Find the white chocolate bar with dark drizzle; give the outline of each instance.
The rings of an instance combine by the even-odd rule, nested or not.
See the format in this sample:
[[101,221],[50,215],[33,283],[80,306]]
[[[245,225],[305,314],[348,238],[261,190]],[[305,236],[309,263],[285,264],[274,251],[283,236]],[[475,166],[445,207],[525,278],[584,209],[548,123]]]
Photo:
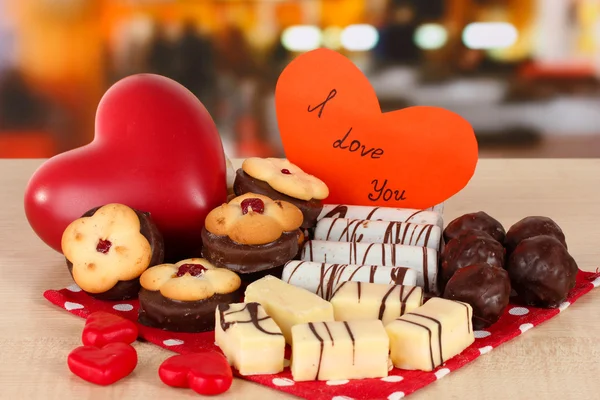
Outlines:
[[285,339],[280,329],[272,318],[268,316],[263,307],[257,303],[237,303],[235,304],[219,304],[216,310],[215,341],[227,358],[230,365],[236,368],[242,376],[280,373],[284,368],[284,361]]
[[331,264],[305,261],[291,260],[284,267],[282,276],[282,280],[295,286],[301,287],[312,292],[325,299],[329,300],[336,289],[340,284],[346,281],[354,281],[370,283],[416,285],[417,278],[417,274],[414,270],[403,267],[389,267],[374,265],[365,265]]
[[440,298],[432,298],[422,306],[408,313],[386,325],[386,330],[390,338],[391,358],[394,366],[401,369],[431,371],[442,364],[463,351],[475,341],[472,326],[472,309],[469,304]]
[[280,328],[288,344],[291,344],[292,337],[291,330],[294,325],[311,322],[330,321],[334,321],[333,310],[331,303],[308,291],[302,288],[291,285],[279,279],[269,275],[252,283],[245,289],[245,302],[256,302],[262,305],[267,313],[277,324]]
[[319,240],[349,242],[384,243],[398,244],[418,246],[439,249],[442,232],[441,228],[432,224],[417,224],[408,222],[380,221],[338,218],[324,218],[318,222],[315,230],[314,239]]
[[331,380],[359,379],[387,377],[388,371],[389,339],[382,323],[378,320],[367,320],[365,321],[348,321],[312,323],[297,325],[292,328],[292,335],[293,339],[291,369],[294,381]]
[[378,319],[382,321],[384,325],[421,306],[423,302],[423,291],[421,287],[413,286],[395,285],[355,282],[344,282],[336,290],[330,301],[333,305],[335,321],[344,321]]
[[402,266],[412,269],[417,273],[417,285],[423,287],[427,293],[435,291],[437,286],[437,250],[423,247],[393,244],[325,241],[311,240],[304,244],[301,254],[301,260],[331,263],[342,263],[362,265]]
[[318,221],[324,218],[342,218],[368,220],[395,221],[396,222],[408,222],[420,224],[433,224],[443,229],[443,220],[441,215],[437,212],[424,210],[396,208],[363,206],[325,204],[317,220]]

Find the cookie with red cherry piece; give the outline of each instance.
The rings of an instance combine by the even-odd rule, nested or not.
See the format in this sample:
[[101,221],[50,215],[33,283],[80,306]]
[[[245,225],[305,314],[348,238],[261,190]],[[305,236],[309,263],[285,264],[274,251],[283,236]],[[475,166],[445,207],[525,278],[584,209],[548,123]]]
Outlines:
[[243,162],[242,167],[236,173],[234,184],[234,193],[239,196],[249,192],[264,195],[274,200],[281,200],[291,203],[300,209],[304,217],[302,228],[313,228],[322,208],[322,202],[329,194],[329,190],[326,184],[316,177],[307,173],[286,159],[270,158],[248,158]]
[[218,304],[223,303],[228,304],[240,301],[242,294],[240,289],[241,281],[237,274],[224,268],[218,268],[203,258],[194,258],[181,261],[175,264],[163,264],[150,268],[144,272],[140,278],[142,288],[139,294],[139,322],[147,326],[178,332],[201,332],[214,330],[215,318],[215,311]]
[[109,204],[89,210],[80,218],[68,225],[63,234],[61,243],[69,271],[75,281],[81,289],[96,298],[103,300],[123,300],[137,297],[140,288],[139,277],[149,267],[162,263],[164,258],[164,245],[162,236],[149,213],[142,212],[121,204]]
[[299,228],[302,224],[303,216],[300,210],[292,204],[281,200],[273,200],[265,196],[253,193],[246,193],[211,211],[205,221],[205,226],[202,232],[203,248],[203,256],[216,266],[226,268],[241,274],[244,281],[250,281],[260,276],[259,272],[270,271],[281,266],[296,256],[303,239],[303,235]]

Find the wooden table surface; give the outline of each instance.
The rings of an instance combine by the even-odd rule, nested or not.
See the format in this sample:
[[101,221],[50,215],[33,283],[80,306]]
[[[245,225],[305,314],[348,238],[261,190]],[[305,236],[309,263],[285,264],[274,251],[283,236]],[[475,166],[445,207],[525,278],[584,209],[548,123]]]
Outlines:
[[[43,244],[28,226],[24,213],[22,199],[27,180],[41,162],[36,160],[0,160],[0,341],[0,399],[143,399],[198,398],[192,391],[167,388],[161,383],[157,374],[158,365],[172,353],[150,344],[134,343],[139,355],[139,365],[131,376],[107,388],[93,386],[70,374],[66,362],[68,352],[79,345],[83,320],[53,306],[42,297],[43,290],[50,288],[62,288],[72,283],[61,256]],[[436,399],[485,399],[489,400],[546,399],[600,399],[600,290],[595,290],[581,299],[564,313],[481,357],[474,362],[410,396],[413,400]],[[551,216],[564,230],[570,251],[581,269],[591,271],[600,266],[600,160],[485,160],[480,161],[475,177],[463,191],[447,202],[445,216],[446,222],[464,213],[483,210],[500,220],[506,228],[523,217],[531,215]],[[229,393],[218,398],[264,400],[290,398],[284,394],[236,379]]]

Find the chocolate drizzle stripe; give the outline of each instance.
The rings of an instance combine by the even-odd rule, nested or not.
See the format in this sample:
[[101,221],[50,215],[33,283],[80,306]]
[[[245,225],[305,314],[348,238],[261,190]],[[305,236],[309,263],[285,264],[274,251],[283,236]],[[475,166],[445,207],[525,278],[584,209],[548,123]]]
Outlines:
[[457,301],[455,302],[465,307],[467,314],[467,327],[468,333],[471,333],[471,326],[470,322],[471,318],[468,305],[462,302]]
[[326,236],[326,240],[329,240],[331,232],[334,226],[337,222],[340,219],[334,218],[336,219],[333,219],[332,223],[331,223]]
[[427,319],[435,323],[438,327],[438,338],[439,352],[440,364],[444,363],[442,344],[442,325],[440,321],[434,318],[424,315],[413,312],[409,314],[412,315]]
[[[237,324],[252,323],[256,329],[266,334],[271,335],[281,336],[283,334],[279,332],[271,332],[264,329],[258,322],[270,319],[272,317],[266,316],[258,319],[258,311],[259,303],[251,302],[253,303],[248,303],[241,309],[233,312],[225,313],[231,307],[227,304],[219,304],[218,308],[220,316],[220,321],[221,327],[223,331],[227,331],[231,326]],[[242,320],[226,322],[224,317],[234,314],[239,313],[244,311],[248,311],[250,319],[246,321],[242,321]]]
[[391,270],[390,277],[391,280],[390,283],[398,284],[402,284],[404,281],[406,273],[408,269],[406,268],[400,267],[396,267]]
[[349,277],[348,280],[351,281],[352,281],[352,280],[354,276],[359,270],[363,268],[363,266],[360,266],[356,268]]
[[429,287],[428,266],[428,258],[427,249],[426,247],[422,247],[423,251],[423,267],[424,283],[425,291],[429,292],[430,288]]
[[379,267],[375,265],[371,265],[370,268],[369,283],[374,283],[375,279],[375,275],[378,268]]
[[406,220],[406,222],[409,222],[412,218],[426,210],[419,210],[409,216]]
[[[401,308],[400,312],[400,316],[404,315],[406,307],[406,302],[404,298],[403,299],[404,286],[400,286],[399,296]],[[409,295],[407,296],[407,300],[410,296],[410,292]]]
[[288,278],[287,282],[289,283],[291,281],[292,277],[294,274],[298,269],[301,265],[305,263],[305,261],[302,261],[297,264]]
[[361,297],[361,282],[357,282],[357,295],[358,303],[360,303]]
[[425,325],[420,324],[406,319],[398,319],[395,321],[398,321],[407,323],[423,328],[427,330],[429,335],[430,350],[430,354],[431,366],[432,370],[435,369],[435,364],[433,356],[432,337],[432,333],[430,328]]
[[352,342],[353,357],[353,361],[352,365],[356,364],[355,363],[355,339],[353,334],[350,328],[348,323],[345,321],[344,320],[344,324]]
[[324,214],[323,218],[331,218],[336,216],[336,214],[339,218],[343,218],[347,215],[348,207],[343,205],[338,205],[330,211],[325,215]]
[[[409,228],[411,225],[412,224],[408,223],[405,228],[403,234],[401,242],[403,245],[405,242],[406,236],[408,232]],[[414,232],[414,227],[413,230]]]
[[365,219],[368,220],[370,220],[373,216],[375,213],[375,212],[379,210],[379,207],[374,207],[372,211],[370,211],[370,212]]
[[425,226],[424,224],[423,227],[422,225],[419,233],[416,239],[415,243],[419,243],[419,240],[422,235],[427,228],[426,224]]
[[397,244],[401,241],[398,239],[400,238],[400,234],[401,228],[403,224],[399,223],[396,223],[396,232],[395,239],[393,243]]
[[[334,280],[336,281],[331,290],[333,290],[339,283],[343,274],[343,273],[348,266],[348,264],[343,264],[339,266],[336,279]],[[332,279],[333,282],[333,276],[331,279]]]
[[433,227],[433,225],[428,225],[428,230],[424,240],[424,246],[427,246]]
[[397,286],[395,284],[382,298],[379,311],[378,318],[380,320],[382,320],[386,307],[387,298],[388,298],[391,293],[395,290]]
[[367,264],[366,263],[366,261],[368,256],[371,249],[375,244],[376,243],[370,243],[365,252],[363,258],[361,265]]
[[324,349],[324,343],[323,339],[319,335],[316,330],[313,323],[309,322],[308,324],[309,328],[318,340],[319,340],[320,344],[320,350],[319,361],[317,371],[314,380],[318,380],[321,366],[323,353]]
[[338,291],[348,283],[348,281],[343,281],[341,285],[339,285],[332,295],[330,299],[326,299],[328,300],[332,299],[336,295]]
[[388,224],[384,233],[383,242],[384,243],[392,243],[394,242],[393,237],[393,230],[394,222],[388,222]]
[[411,234],[409,241],[409,245],[411,243],[413,243],[413,239],[415,232],[417,229],[417,225],[414,225]]
[[332,345],[333,347],[334,345],[334,339],[328,326],[326,322],[323,322],[323,324],[330,338]]

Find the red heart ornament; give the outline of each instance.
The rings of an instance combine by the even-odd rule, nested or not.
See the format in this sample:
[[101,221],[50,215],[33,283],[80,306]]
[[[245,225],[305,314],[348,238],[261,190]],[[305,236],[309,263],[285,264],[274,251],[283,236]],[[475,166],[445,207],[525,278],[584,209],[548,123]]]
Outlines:
[[207,212],[226,201],[226,165],[221,141],[215,125],[208,112],[194,95],[175,81],[157,75],[141,74],[128,77],[116,83],[105,93],[97,109],[94,141],[86,146],[55,156],[43,164],[31,178],[25,193],[25,209],[29,223],[42,240],[59,252],[62,233],[68,224],[90,209],[109,203],[121,203],[140,210],[150,212],[164,237],[167,256],[170,260],[197,256],[201,241],[200,235]]
[[330,192],[327,203],[335,203],[412,208],[423,209],[443,202],[462,189],[474,174],[478,156],[477,140],[468,122],[458,115],[440,108],[419,106],[386,113],[382,113],[375,91],[361,71],[347,58],[331,50],[319,49],[299,56],[287,66],[280,76],[276,89],[276,109],[280,132],[287,158],[307,172],[320,178],[329,186]]
[[82,341],[84,345],[91,346],[102,347],[110,343],[120,342],[129,344],[134,342],[138,336],[138,330],[137,325],[133,322],[117,315],[102,311],[98,311],[89,315],[86,321],[82,334]]
[[129,375],[135,368],[137,364],[137,353],[131,345],[124,343],[112,343],[100,348],[93,346],[81,346],[73,350],[68,357],[68,366],[71,372],[86,381],[100,385],[109,385]]
[[159,377],[166,385],[183,388],[189,388],[202,395],[217,395],[225,392],[230,388],[233,379],[232,370],[224,356],[216,352],[202,352],[182,355],[177,355],[169,358],[163,362],[159,368]]

